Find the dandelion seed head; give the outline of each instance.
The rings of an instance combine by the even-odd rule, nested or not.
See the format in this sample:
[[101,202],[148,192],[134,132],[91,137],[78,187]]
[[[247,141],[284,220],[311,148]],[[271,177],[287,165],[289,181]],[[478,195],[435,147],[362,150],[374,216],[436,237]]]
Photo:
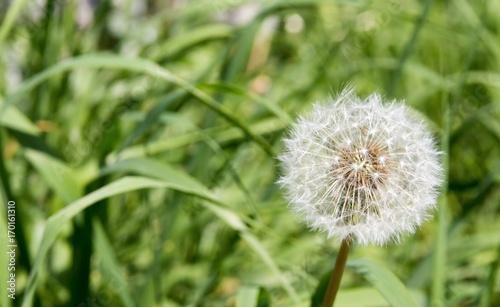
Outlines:
[[440,153],[436,149],[432,136],[426,129],[421,120],[416,118],[406,106],[397,103],[383,104],[382,98],[376,93],[363,100],[353,94],[353,89],[346,89],[335,99],[330,99],[324,104],[316,103],[309,117],[300,117],[285,140],[285,151],[280,157],[283,174],[279,181],[293,210],[302,217],[309,227],[326,232],[329,237],[336,237],[341,240],[351,235],[361,244],[384,244],[392,240],[397,241],[406,233],[413,233],[418,226],[429,217],[429,211],[435,207],[439,187],[442,182],[442,168],[439,162]]

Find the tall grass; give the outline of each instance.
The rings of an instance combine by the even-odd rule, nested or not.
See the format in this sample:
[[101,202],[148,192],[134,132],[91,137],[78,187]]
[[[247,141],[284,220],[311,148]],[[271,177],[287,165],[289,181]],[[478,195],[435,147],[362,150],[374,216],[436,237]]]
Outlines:
[[[0,287],[0,306],[312,306],[320,302],[339,244],[307,230],[290,213],[275,182],[279,171],[275,157],[282,149],[281,139],[294,117],[310,109],[311,103],[335,93],[347,83],[354,83],[362,96],[377,90],[389,98],[401,99],[423,115],[443,149],[447,180],[435,218],[399,245],[353,248],[337,301],[338,306],[401,306],[405,303],[423,306],[500,306],[499,264],[500,260],[500,91],[500,6],[496,0],[472,1],[461,0],[329,1],[312,0],[276,1],[172,1],[98,1],[96,6],[87,8],[91,20],[85,22],[83,7],[74,0],[48,0],[44,3],[16,0],[0,4],[0,190],[3,205],[13,199],[17,205],[16,301],[9,299],[6,287]],[[4,211],[0,214],[0,281],[7,280],[7,217]],[[259,8],[244,24],[242,14],[253,10],[242,4],[252,4]]]

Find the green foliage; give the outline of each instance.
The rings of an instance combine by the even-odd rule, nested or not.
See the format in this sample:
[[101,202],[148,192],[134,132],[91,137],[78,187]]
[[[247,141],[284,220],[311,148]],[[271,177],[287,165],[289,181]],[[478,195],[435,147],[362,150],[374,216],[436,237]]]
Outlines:
[[[85,23],[83,8],[76,0],[16,1],[0,5],[0,194],[4,207],[10,199],[16,201],[17,277],[16,302],[7,298],[7,288],[0,287],[0,306],[50,306],[228,306],[317,306],[335,257],[338,243],[305,229],[289,211],[275,182],[280,172],[275,155],[283,150],[281,140],[295,117],[309,110],[312,103],[334,94],[348,83],[355,85],[361,96],[377,90],[390,99],[402,99],[422,115],[442,147],[447,180],[435,219],[427,222],[411,237],[385,247],[353,247],[337,300],[337,306],[500,306],[500,90],[500,4],[494,0],[419,1],[415,0],[373,1],[280,0],[274,1],[101,1],[89,10],[92,20]],[[7,241],[7,218],[4,210],[0,214],[0,245]],[[8,258],[4,252],[0,253],[0,281],[6,281]],[[253,4],[261,9],[253,14],[242,4]]]
[[384,297],[391,306],[418,306],[416,302],[404,285],[393,273],[383,266],[367,259],[358,259],[350,262],[349,264],[354,270],[364,276]]

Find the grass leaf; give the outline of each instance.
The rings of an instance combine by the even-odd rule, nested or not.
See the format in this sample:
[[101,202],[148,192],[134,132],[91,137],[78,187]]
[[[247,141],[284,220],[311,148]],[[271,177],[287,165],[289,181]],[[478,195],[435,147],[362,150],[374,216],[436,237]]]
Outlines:
[[260,137],[254,134],[242,118],[234,114],[205,93],[201,91],[187,81],[173,74],[169,71],[153,62],[146,59],[126,57],[118,55],[104,54],[96,54],[92,55],[85,55],[65,60],[43,71],[24,82],[17,90],[6,98],[6,107],[8,107],[22,96],[49,78],[65,71],[77,68],[110,68],[128,70],[147,74],[175,84],[185,89],[206,106],[214,110],[231,123],[238,127],[248,136],[263,148],[268,154],[273,155],[273,151],[269,144]]
[[242,286],[239,290],[237,294],[236,301],[236,306],[239,307],[257,307],[258,305],[259,292],[259,288],[254,286]]
[[29,275],[26,287],[26,292],[22,307],[27,307],[31,305],[31,301],[36,288],[39,274],[48,252],[61,230],[64,224],[69,221],[75,216],[86,208],[103,199],[124,193],[147,188],[171,188],[175,189],[183,186],[176,184],[168,183],[143,177],[126,177],[115,181],[75,201],[53,215],[48,219],[32,270]]
[[112,285],[112,290],[117,291],[125,307],[132,307],[136,306],[128,288],[127,282],[123,278],[121,270],[121,265],[118,261],[112,246],[107,237],[103,227],[100,221],[94,219],[93,224],[95,235],[95,252],[98,254],[101,261],[101,270],[106,278],[107,279],[106,284]]
[[412,306],[417,307],[418,305],[414,297],[410,293],[403,283],[387,268],[373,261],[366,259],[356,259],[358,260],[349,261],[347,265],[360,274],[367,280],[380,292],[391,306],[405,306],[410,307]]
[[26,148],[25,153],[26,159],[34,166],[45,181],[56,193],[64,202],[69,203],[77,199],[83,193],[83,188],[74,175],[72,170],[62,162],[44,153]]
[[4,127],[13,129],[29,134],[38,135],[39,131],[38,127],[27,117],[17,107],[13,106],[8,107],[2,99],[0,99],[0,125]]

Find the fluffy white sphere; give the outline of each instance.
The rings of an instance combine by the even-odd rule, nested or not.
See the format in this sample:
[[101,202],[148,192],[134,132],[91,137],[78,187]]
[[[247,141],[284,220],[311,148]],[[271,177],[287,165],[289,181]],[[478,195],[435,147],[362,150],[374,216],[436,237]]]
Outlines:
[[286,196],[293,210],[300,215],[311,228],[325,231],[329,237],[336,237],[341,240],[351,236],[361,244],[383,244],[391,240],[398,241],[403,233],[413,233],[418,225],[428,218],[430,209],[435,207],[439,187],[442,182],[442,168],[439,161],[440,154],[431,135],[422,122],[405,105],[396,103],[384,104],[380,95],[374,94],[363,100],[353,94],[353,89],[348,89],[335,99],[330,99],[324,104],[316,103],[309,117],[300,117],[291,130],[290,136],[284,140],[286,150],[280,157],[283,174],[279,181],[280,185],[287,190]]

